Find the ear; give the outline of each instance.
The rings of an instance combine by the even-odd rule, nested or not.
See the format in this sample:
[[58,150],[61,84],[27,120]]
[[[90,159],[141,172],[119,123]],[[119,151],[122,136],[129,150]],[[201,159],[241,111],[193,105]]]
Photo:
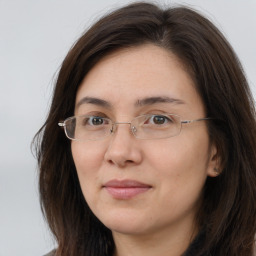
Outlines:
[[209,158],[208,162],[207,175],[211,177],[217,177],[221,172],[221,160],[219,155],[218,152],[217,148],[215,144],[212,144],[209,150]]

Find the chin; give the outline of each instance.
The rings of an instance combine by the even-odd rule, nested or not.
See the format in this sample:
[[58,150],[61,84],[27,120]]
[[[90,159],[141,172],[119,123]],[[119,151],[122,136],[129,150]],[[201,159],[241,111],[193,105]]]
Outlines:
[[126,234],[136,234],[143,233],[146,229],[146,225],[145,218],[143,221],[143,218],[139,218],[137,217],[141,215],[121,212],[117,214],[113,214],[110,216],[100,216],[98,217],[101,222],[108,228],[113,232],[121,233]]

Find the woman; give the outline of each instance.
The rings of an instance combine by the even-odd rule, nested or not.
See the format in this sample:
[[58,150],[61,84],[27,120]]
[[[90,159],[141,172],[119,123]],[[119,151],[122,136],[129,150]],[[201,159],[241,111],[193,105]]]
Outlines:
[[117,10],[101,19],[80,38],[69,52],[63,63],[59,73],[48,118],[38,135],[38,158],[40,174],[40,191],[42,207],[50,227],[57,241],[57,248],[51,255],[63,256],[96,255],[113,255],[117,256],[136,255],[164,255],[253,256],[256,224],[256,129],[253,99],[241,66],[234,52],[223,36],[212,23],[191,9],[180,7],[163,10],[150,3],[135,3]]

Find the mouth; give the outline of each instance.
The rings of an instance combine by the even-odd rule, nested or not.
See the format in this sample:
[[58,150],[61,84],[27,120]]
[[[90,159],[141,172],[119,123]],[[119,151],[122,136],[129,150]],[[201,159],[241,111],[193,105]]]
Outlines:
[[133,180],[111,180],[109,181],[103,185],[103,188],[115,199],[125,200],[126,199],[130,199],[140,194],[144,193],[148,191],[152,188],[152,186]]

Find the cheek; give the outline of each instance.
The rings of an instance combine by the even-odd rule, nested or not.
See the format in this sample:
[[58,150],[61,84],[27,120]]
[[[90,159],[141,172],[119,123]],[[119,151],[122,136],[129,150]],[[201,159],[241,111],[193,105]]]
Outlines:
[[207,177],[208,155],[208,144],[206,143],[201,144],[196,141],[192,144],[190,139],[189,145],[184,142],[177,144],[173,141],[164,146],[164,145],[154,147],[153,151],[148,152],[149,165],[152,167],[153,175],[156,179],[158,189],[158,198],[162,199],[157,201],[157,205],[159,208],[164,205],[166,210],[166,214],[168,218],[168,212],[172,212],[172,214],[178,216],[179,212],[184,212],[189,211],[195,207],[197,208],[197,204]]
[[80,171],[82,169],[89,170],[95,166],[101,164],[104,150],[101,150],[102,147],[96,142],[93,141],[93,143],[89,142],[82,142],[72,141],[71,146],[72,155],[76,166],[78,170],[76,171]]
[[189,183],[192,186],[201,186],[202,182],[204,182],[207,176],[208,167],[209,161],[209,145],[208,136],[207,135],[203,136],[197,137],[192,138],[174,137],[169,140],[158,143],[152,147],[144,147],[150,149],[144,154],[148,156],[149,165],[153,167],[154,175],[158,177],[162,180],[165,180],[167,185],[168,182],[173,184],[173,186],[169,186],[177,188],[179,186],[186,187]]
[[99,179],[98,178],[98,171],[100,168],[102,164],[104,155],[104,151],[103,147],[96,142],[95,141],[91,142],[80,142],[72,141],[71,146],[72,154],[76,168],[80,184],[83,192],[85,192],[84,190],[88,188],[89,189],[92,184],[95,184],[95,180]]

